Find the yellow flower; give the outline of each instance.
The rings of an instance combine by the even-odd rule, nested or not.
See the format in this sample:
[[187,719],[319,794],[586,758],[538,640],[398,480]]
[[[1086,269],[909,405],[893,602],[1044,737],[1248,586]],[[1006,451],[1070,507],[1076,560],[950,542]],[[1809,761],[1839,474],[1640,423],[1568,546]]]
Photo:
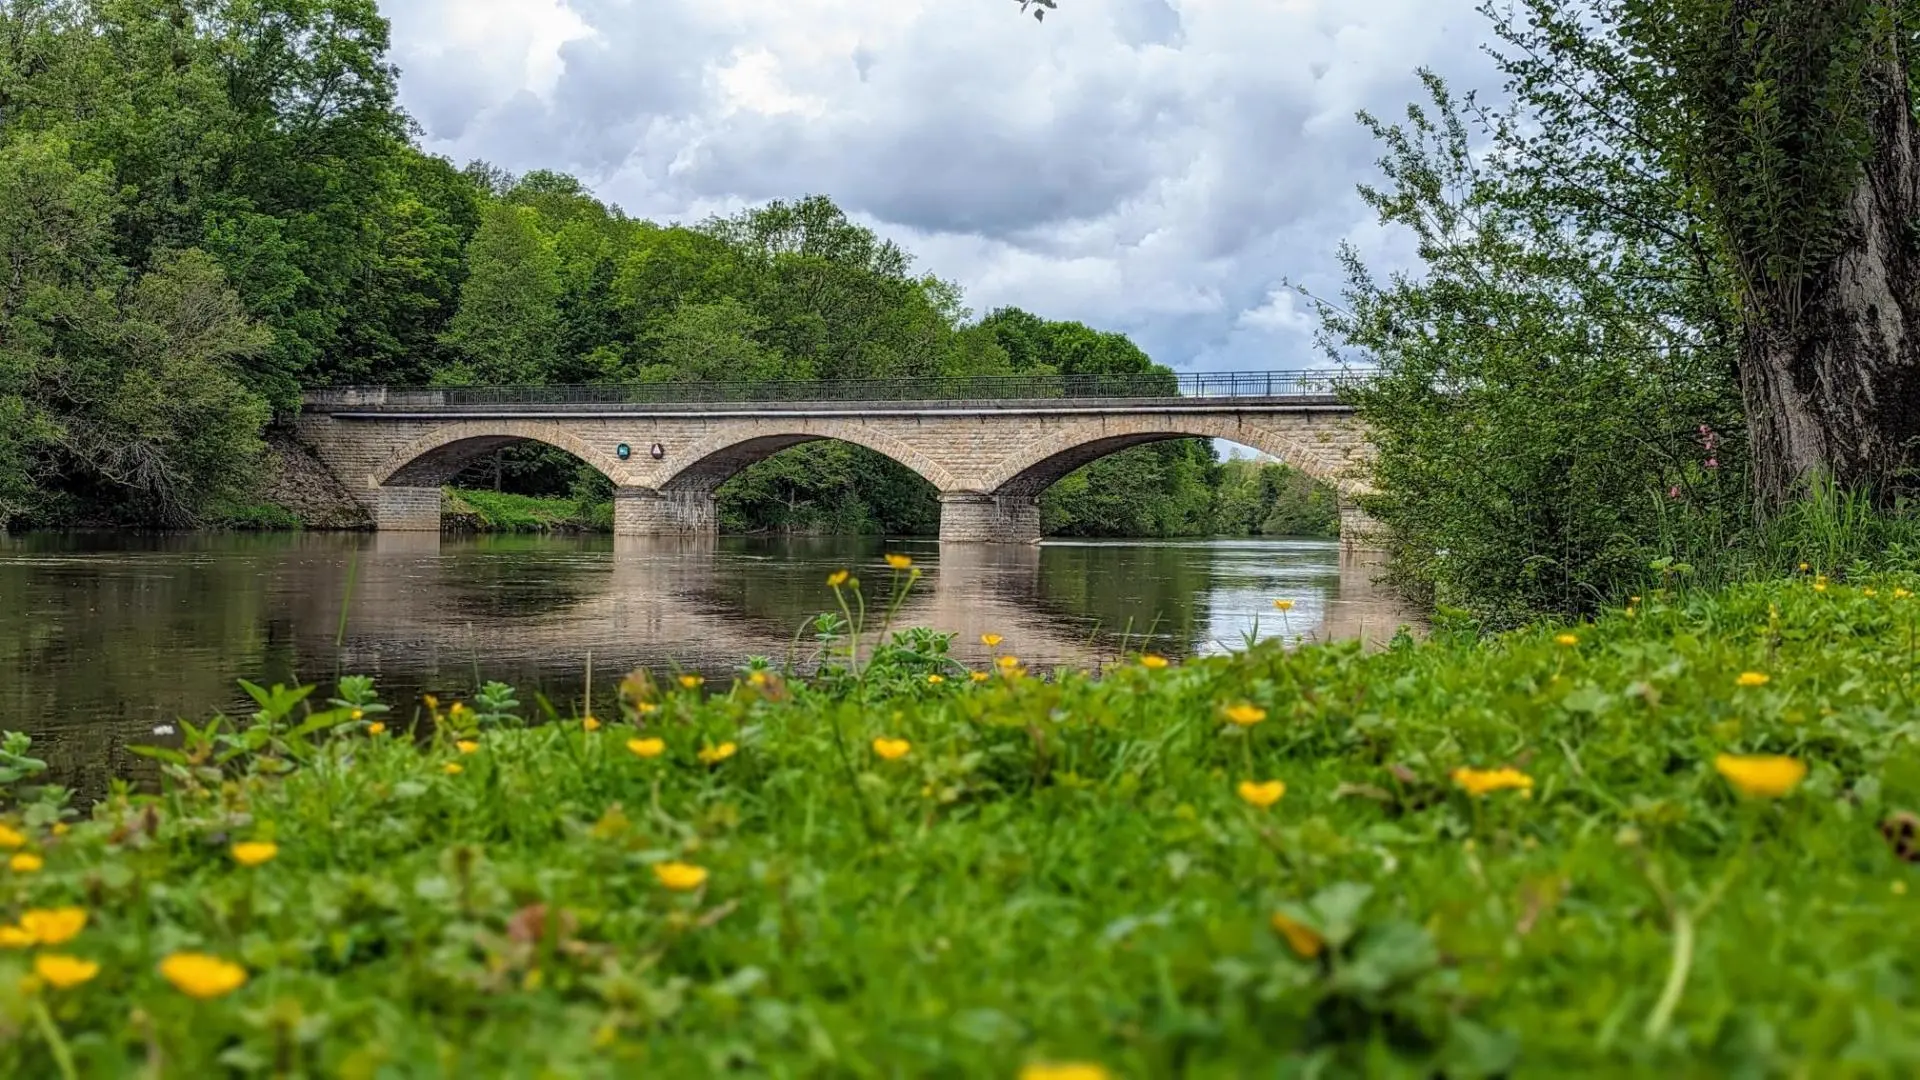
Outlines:
[[1075,1062],[1071,1063],[1036,1063],[1025,1065],[1019,1073],[1019,1080],[1111,1080],[1112,1073],[1103,1066],[1096,1063]]
[[464,771],[463,766],[456,762],[447,762],[442,767],[443,772],[449,776],[458,775]]
[[1804,762],[1788,756],[1746,756],[1722,754],[1715,758],[1715,769],[1743,795],[1756,798],[1779,798],[1791,792],[1804,779],[1807,769]]
[[703,747],[697,754],[698,758],[702,763],[711,764],[719,763],[733,756],[737,750],[736,744],[730,740],[715,746]]
[[27,837],[20,832],[4,824],[0,824],[0,849],[13,850],[23,847],[27,842]]
[[1473,796],[1480,797],[1496,791],[1514,789],[1530,793],[1534,783],[1532,778],[1526,774],[1510,767],[1487,770],[1479,770],[1463,766],[1453,771],[1452,778],[1457,785]]
[[1746,671],[1736,677],[1736,685],[1742,687],[1758,687],[1766,685],[1770,680],[1770,676],[1762,672]]
[[246,970],[241,966],[211,955],[196,953],[175,953],[164,959],[159,966],[159,973],[178,990],[196,999],[207,1000],[223,996],[243,986],[248,978]]
[[1003,640],[1001,635],[994,633],[983,633],[980,639],[982,643],[989,648],[994,648],[1001,644]]
[[833,572],[826,579],[828,585],[834,588],[838,588],[846,584],[850,579],[850,572],[844,569]]
[[41,856],[31,853],[21,852],[13,855],[9,861],[9,866],[12,871],[19,873],[32,873],[41,870],[45,864]]
[[636,756],[643,758],[652,758],[661,755],[665,749],[665,744],[663,739],[655,737],[637,738],[628,740],[626,744],[627,749]]
[[1554,638],[1555,642],[1564,647],[1571,647],[1576,646],[1579,642],[1579,638],[1575,635],[1571,633],[1561,633]]
[[658,712],[660,707],[657,703],[651,702],[638,702],[635,706],[637,712],[642,715],[650,715]]
[[1311,959],[1319,955],[1325,944],[1323,937],[1315,930],[1277,911],[1271,917],[1270,921],[1274,930],[1282,936],[1295,953],[1303,958]]
[[1154,670],[1165,669],[1169,663],[1166,657],[1151,653],[1146,653],[1140,657],[1139,662],[1143,667]]
[[1243,780],[1238,786],[1237,791],[1240,798],[1251,805],[1261,809],[1269,808],[1280,800],[1285,793],[1287,787],[1282,780],[1272,780],[1261,782]]
[[1905,588],[1895,588],[1892,594],[1895,599],[1904,599],[1909,598],[1913,595],[1911,591]]
[[463,754],[472,754],[476,752],[480,749],[480,745],[477,741],[467,740],[458,740],[455,745],[459,752]]
[[709,873],[705,868],[681,862],[673,861],[653,864],[652,870],[659,883],[672,891],[690,891],[698,888],[707,881]]
[[1871,598],[1877,597],[1877,590],[1871,587],[1865,587],[1861,590],[1864,597]]
[[29,948],[38,943],[37,937],[31,932],[19,926],[0,925],[0,948],[13,949],[22,949]]
[[423,701],[430,711],[434,711],[438,709],[438,700],[433,694],[427,694],[423,696]]
[[366,730],[369,735],[374,736],[378,736],[384,734],[387,729],[385,723],[376,721],[370,724]]
[[30,936],[37,943],[47,945],[59,945],[70,941],[83,930],[88,920],[88,913],[80,907],[63,907],[50,909],[29,909],[20,918],[19,928]]
[[969,673],[970,681],[977,682],[984,682],[988,680],[990,676],[984,672],[974,671]]
[[65,836],[70,830],[70,826],[64,821],[54,822],[50,829],[51,833],[55,836]]
[[704,684],[704,677],[694,674],[683,674],[678,677],[679,684],[684,688],[690,690],[696,689]]
[[448,711],[449,718],[456,719],[470,712],[469,707],[463,703],[456,701],[449,706]]
[[1274,607],[1278,610],[1282,612],[1290,611],[1294,605],[1294,601],[1290,599],[1276,599],[1272,601]]
[[1020,666],[1020,660],[1015,656],[1010,654],[1001,656],[996,659],[996,664],[1003,670],[1016,668]]
[[927,683],[931,685],[939,685],[945,682],[944,677],[936,673],[927,675]]
[[364,711],[358,708],[356,708],[351,711],[350,718],[352,720],[358,721],[364,718]]
[[908,740],[879,737],[873,740],[872,747],[876,755],[885,760],[891,761],[899,759],[907,755],[910,749],[910,744]]
[[592,716],[587,716],[582,721],[582,726],[585,731],[590,733],[599,730],[602,725],[598,719]]
[[1828,588],[1828,584],[1823,580],[1817,580],[1812,587],[1817,592],[1825,592]]
[[889,567],[895,570],[904,570],[912,567],[912,558],[903,554],[886,554],[884,558]]
[[1224,712],[1227,719],[1238,726],[1249,727],[1262,721],[1267,717],[1266,710],[1250,703],[1242,702],[1225,707]]
[[60,954],[41,954],[35,958],[33,968],[36,975],[57,989],[68,989],[86,982],[95,977],[99,970],[99,965],[95,962]]
[[1808,572],[1811,568],[1809,563],[1803,561],[1798,564],[1798,570],[1801,572]]
[[768,680],[767,673],[763,670],[754,670],[749,675],[747,680],[750,685],[757,687],[764,686]]
[[232,854],[236,862],[246,867],[258,866],[275,858],[278,852],[277,844],[269,842],[250,841],[235,844],[232,849]]

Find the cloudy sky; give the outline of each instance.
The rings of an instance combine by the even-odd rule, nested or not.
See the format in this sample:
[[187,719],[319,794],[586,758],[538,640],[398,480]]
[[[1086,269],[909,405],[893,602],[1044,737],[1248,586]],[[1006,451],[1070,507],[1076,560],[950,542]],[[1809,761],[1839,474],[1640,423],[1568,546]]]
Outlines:
[[1339,288],[1332,255],[1345,238],[1383,269],[1407,259],[1404,239],[1377,229],[1352,190],[1371,175],[1378,151],[1353,119],[1358,108],[1397,116],[1418,93],[1414,69],[1433,66],[1465,89],[1490,83],[1472,0],[1068,0],[1041,25],[1020,16],[1013,0],[387,0],[405,105],[425,128],[427,148],[462,162],[479,157],[518,173],[543,166],[573,173],[633,215],[687,221],[776,198],[822,193],[917,256],[919,268],[959,282],[976,312],[1007,304],[1126,332],[1162,362],[1200,371],[1316,366],[1311,315],[1280,284],[1287,279],[1328,294]]

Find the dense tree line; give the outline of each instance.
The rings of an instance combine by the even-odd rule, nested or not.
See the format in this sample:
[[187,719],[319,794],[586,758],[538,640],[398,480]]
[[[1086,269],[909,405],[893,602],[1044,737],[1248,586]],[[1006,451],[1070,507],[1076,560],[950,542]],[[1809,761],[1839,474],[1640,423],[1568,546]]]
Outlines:
[[[388,27],[372,0],[0,0],[0,456],[0,525],[93,521],[189,526],[252,497],[265,428],[296,407],[302,387],[355,382],[466,384],[1164,371],[1123,336],[1008,309],[974,320],[953,284],[915,270],[912,258],[817,195],[686,226],[633,219],[558,172],[510,175],[480,162],[462,168],[418,150],[413,123],[396,105],[396,69],[387,61]],[[938,519],[934,494],[907,470],[857,446],[812,443],[750,468],[722,491],[723,521],[732,529],[930,531]],[[1088,467],[1046,496],[1046,521],[1056,531],[1095,535],[1208,532],[1218,468],[1207,443],[1180,442],[1133,449]],[[530,493],[604,494],[604,481],[557,452],[523,445],[479,465],[460,482]]]

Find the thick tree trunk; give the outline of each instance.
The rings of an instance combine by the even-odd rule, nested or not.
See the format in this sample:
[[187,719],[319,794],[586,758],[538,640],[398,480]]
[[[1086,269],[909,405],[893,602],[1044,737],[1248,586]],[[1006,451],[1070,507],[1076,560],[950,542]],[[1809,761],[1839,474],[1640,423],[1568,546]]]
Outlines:
[[1840,251],[1802,280],[1799,297],[1773,297],[1772,310],[1749,310],[1740,371],[1762,512],[1801,495],[1810,479],[1823,474],[1846,488],[1870,490],[1881,503],[1920,487],[1920,342],[1920,153],[1902,56],[1892,50],[1871,82],[1874,88],[1873,146],[1845,210]]

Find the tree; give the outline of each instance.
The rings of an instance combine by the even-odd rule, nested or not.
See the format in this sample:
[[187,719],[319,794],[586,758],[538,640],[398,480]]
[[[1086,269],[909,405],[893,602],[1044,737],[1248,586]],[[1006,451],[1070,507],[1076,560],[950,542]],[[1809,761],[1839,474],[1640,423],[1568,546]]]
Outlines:
[[555,335],[559,322],[560,281],[558,263],[539,227],[539,213],[531,208],[496,202],[483,209],[480,224],[467,248],[468,277],[460,289],[459,306],[446,334],[447,343],[460,350],[463,360],[438,373],[435,380],[445,384],[478,383],[530,383],[543,381],[558,359]]
[[1641,58],[1668,75],[1659,99],[1636,98],[1638,120],[1677,119],[1666,127],[1662,159],[1696,196],[1713,245],[1731,272],[1740,308],[1740,383],[1749,421],[1756,491],[1764,507],[1779,507],[1821,474],[1848,488],[1869,488],[1885,500],[1920,488],[1920,231],[1920,129],[1916,128],[1913,86],[1920,52],[1920,9],[1909,2],[1869,0],[1616,0],[1601,7]]

